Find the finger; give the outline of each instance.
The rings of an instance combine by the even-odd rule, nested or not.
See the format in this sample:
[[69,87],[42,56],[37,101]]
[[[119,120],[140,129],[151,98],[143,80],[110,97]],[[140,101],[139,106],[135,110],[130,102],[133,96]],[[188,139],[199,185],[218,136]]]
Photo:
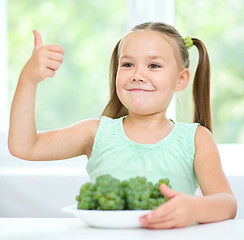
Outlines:
[[40,32],[36,30],[33,30],[34,36],[34,48],[35,50],[40,48],[42,45],[42,38]]
[[165,184],[161,184],[160,186],[160,190],[162,194],[166,197],[170,199],[178,195],[180,193],[176,191],[175,191],[170,188]]
[[47,56],[48,58],[48,59],[60,62],[61,64],[63,61],[63,54],[62,53],[49,51]]
[[46,62],[46,67],[55,71],[58,70],[61,65],[61,62],[53,60],[48,59]]
[[56,44],[52,44],[54,45],[49,45],[45,46],[47,47],[47,50],[55,52],[58,52],[64,54],[64,50],[63,49],[60,45]]
[[156,223],[169,221],[173,219],[174,219],[173,213],[172,215],[170,212],[170,214],[163,216],[158,217],[149,219],[145,218],[141,218],[140,221],[142,224],[143,225],[147,226],[148,225]]
[[171,215],[175,208],[168,202],[161,205],[148,214],[142,217],[141,219],[146,222],[155,222],[159,220],[157,219],[161,219],[161,221],[164,217],[166,219],[171,216]]
[[48,68],[46,68],[45,71],[45,78],[50,77],[54,77],[56,72],[52,69]]
[[175,222],[174,220],[169,220],[167,221],[163,221],[159,222],[151,223],[145,226],[143,224],[143,227],[153,229],[167,229],[171,228],[176,227]]

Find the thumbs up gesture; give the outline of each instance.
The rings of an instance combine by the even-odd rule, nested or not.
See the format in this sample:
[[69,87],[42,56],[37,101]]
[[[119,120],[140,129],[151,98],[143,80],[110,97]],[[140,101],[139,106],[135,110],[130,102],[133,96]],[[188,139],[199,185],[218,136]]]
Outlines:
[[33,31],[34,35],[34,47],[33,52],[31,57],[22,70],[20,78],[25,80],[30,81],[33,83],[38,83],[48,77],[53,77],[61,65],[62,64],[64,52],[61,46],[56,44],[50,45],[43,45],[42,40],[41,34],[36,30]]

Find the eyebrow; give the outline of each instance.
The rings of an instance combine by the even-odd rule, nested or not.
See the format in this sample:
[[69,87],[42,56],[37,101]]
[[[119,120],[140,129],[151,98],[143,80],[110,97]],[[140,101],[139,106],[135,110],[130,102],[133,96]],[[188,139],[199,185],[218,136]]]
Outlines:
[[[166,59],[161,56],[151,55],[146,57],[148,58],[147,59],[151,60],[156,59],[161,59],[166,62],[167,62]],[[129,55],[123,55],[119,58],[122,59],[124,58],[129,59],[134,59],[134,57]]]

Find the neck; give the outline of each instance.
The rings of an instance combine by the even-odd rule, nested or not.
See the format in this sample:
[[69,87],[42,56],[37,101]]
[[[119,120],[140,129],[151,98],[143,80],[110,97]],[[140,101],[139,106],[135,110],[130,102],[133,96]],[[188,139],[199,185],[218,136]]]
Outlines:
[[167,136],[170,132],[173,129],[174,125],[171,121],[166,118],[165,113],[161,113],[149,115],[139,115],[131,113],[129,113],[127,117],[124,120],[123,125],[125,133],[129,139],[130,139],[135,142],[143,144],[154,144],[158,142]]
[[166,124],[170,122],[171,123],[166,117],[165,113],[163,112],[152,114],[144,115],[140,115],[133,113],[129,112],[129,113],[125,120],[128,122],[126,123],[130,122],[130,124],[134,124],[146,127],[152,127],[156,125],[159,125]]

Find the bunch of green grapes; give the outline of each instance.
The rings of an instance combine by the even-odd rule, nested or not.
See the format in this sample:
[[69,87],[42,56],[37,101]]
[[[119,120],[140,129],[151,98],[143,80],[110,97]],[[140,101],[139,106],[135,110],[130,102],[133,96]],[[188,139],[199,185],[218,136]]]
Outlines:
[[143,209],[149,209],[149,202],[151,191],[151,184],[147,182],[146,178],[145,177],[141,177],[137,176],[139,177],[131,178],[129,180],[125,180],[121,183],[124,189],[124,195],[126,202],[126,209],[130,210]]
[[123,189],[119,180],[114,178],[109,175],[103,175],[98,177],[97,176],[95,184],[89,182],[83,185],[80,190],[80,194],[76,197],[78,204],[77,208],[79,209],[83,209],[110,210],[123,210],[124,208],[124,193]]
[[98,203],[97,208],[97,210],[123,210],[124,208],[124,200],[123,198],[124,194],[123,189],[119,180],[114,178],[109,175],[103,175],[96,178],[96,190],[95,197]]
[[169,179],[161,179],[155,184],[150,183],[152,182],[147,182],[146,178],[144,177],[139,177],[139,176],[135,178],[130,178],[129,180],[125,180],[121,183],[124,189],[124,195],[126,202],[126,208],[130,210],[141,209],[141,210],[146,209],[153,209],[157,207],[167,201],[167,198],[162,195],[159,188],[160,184],[164,183],[171,188],[169,184]]
[[167,201],[168,199],[163,195],[162,194],[159,187],[162,183],[166,184],[169,188],[173,188],[172,187],[169,183],[170,182],[169,179],[165,178],[164,179],[160,179],[157,184],[152,185],[150,197],[149,202],[149,208],[147,209],[153,209],[159,206]]
[[82,186],[80,190],[80,194],[76,197],[77,202],[78,200],[78,204],[77,208],[80,209],[96,209],[97,205],[97,201],[95,197],[96,190],[96,186],[93,184],[89,182],[83,185]]
[[75,198],[78,202],[78,209],[84,209],[107,210],[128,210],[149,209],[153,209],[157,207],[167,201],[167,198],[162,195],[159,188],[160,184],[164,183],[171,188],[169,183],[169,179],[161,179],[155,184],[148,182],[146,178],[138,176],[121,182],[118,179],[114,178],[108,174],[102,175],[96,178],[95,184],[89,182],[83,185],[80,190],[80,194]]

